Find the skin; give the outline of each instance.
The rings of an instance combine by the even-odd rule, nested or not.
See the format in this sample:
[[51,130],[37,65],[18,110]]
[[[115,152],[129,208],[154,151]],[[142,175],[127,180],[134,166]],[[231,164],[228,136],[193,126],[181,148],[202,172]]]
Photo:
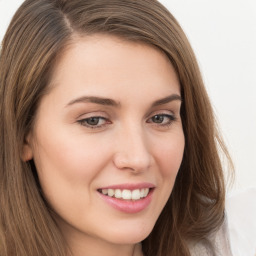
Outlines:
[[[84,38],[78,36],[62,56],[55,69],[50,86],[50,92],[41,99],[34,126],[27,138],[27,143],[24,147],[24,160],[34,159],[37,169],[40,182],[46,199],[56,213],[56,220],[74,256],[119,255],[142,255],[140,242],[148,236],[170,195],[182,160],[184,147],[184,137],[180,115],[180,85],[174,70],[167,57],[157,49],[141,43],[129,42],[114,37],[103,35],[96,35]],[[104,201],[97,190],[104,187],[119,184],[136,184],[148,182],[154,185],[152,200],[146,208],[137,213],[128,213],[117,210]],[[113,100],[96,103],[80,98],[90,96],[106,98]],[[169,96],[173,98],[162,102],[156,102]]]

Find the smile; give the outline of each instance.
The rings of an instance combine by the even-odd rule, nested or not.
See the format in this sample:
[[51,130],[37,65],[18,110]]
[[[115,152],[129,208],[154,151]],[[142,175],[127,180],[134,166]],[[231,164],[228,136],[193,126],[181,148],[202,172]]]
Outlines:
[[118,199],[129,200],[139,200],[143,198],[147,197],[147,196],[149,192],[149,188],[144,188],[140,189],[136,189],[132,190],[126,189],[100,189],[99,192],[106,196],[113,197]]
[[129,184],[115,185],[98,189],[97,191],[103,201],[116,210],[129,214],[138,213],[144,210],[148,207],[152,200],[153,194],[155,190],[155,185],[150,183],[142,183],[138,184]]

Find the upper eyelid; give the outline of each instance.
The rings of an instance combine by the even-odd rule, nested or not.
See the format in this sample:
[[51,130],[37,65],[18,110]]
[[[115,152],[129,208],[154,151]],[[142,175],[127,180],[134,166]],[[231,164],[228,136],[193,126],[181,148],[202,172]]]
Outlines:
[[109,118],[109,115],[101,111],[92,111],[94,112],[83,113],[77,116],[77,119],[85,119],[93,117],[101,117],[107,119]]
[[[84,120],[89,118],[96,117],[102,118],[106,120],[110,120],[113,119],[112,115],[107,114],[99,111],[95,111],[95,112],[84,113],[79,115],[77,118],[77,120]],[[155,110],[146,115],[145,118],[146,120],[153,117],[153,116],[158,115],[169,115],[176,116],[175,112],[171,110],[163,109],[161,110]]]
[[167,115],[171,115],[176,116],[175,111],[168,109],[159,109],[161,110],[156,110],[152,111],[148,114],[146,115],[146,119],[150,118],[156,115],[161,115],[162,113],[162,115],[166,114]]
[[[81,109],[75,119],[84,118],[95,116],[102,116],[102,117],[111,119],[112,118],[118,118],[118,116],[119,114],[112,110],[104,109],[100,108],[96,109],[90,109],[90,107],[87,111],[86,109]],[[175,115],[179,115],[180,111],[180,104],[170,105],[168,103],[161,106],[158,106],[148,109],[147,113],[145,113],[144,118],[147,118],[153,115],[157,114],[166,113]]]

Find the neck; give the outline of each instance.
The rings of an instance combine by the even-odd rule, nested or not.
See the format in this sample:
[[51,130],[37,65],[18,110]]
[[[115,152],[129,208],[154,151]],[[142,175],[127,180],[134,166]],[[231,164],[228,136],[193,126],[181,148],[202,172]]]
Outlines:
[[142,249],[142,247],[140,243],[138,245],[137,243],[134,247],[134,248],[132,256],[143,256]]
[[106,248],[105,245],[103,249],[100,244],[95,245],[97,246],[85,246],[87,247],[81,246],[75,246],[77,247],[71,246],[70,249],[72,253],[71,256],[96,256],[100,255],[109,256],[121,256],[119,255],[126,256],[143,256],[143,255],[140,244],[138,244],[130,246],[118,246],[110,248]]

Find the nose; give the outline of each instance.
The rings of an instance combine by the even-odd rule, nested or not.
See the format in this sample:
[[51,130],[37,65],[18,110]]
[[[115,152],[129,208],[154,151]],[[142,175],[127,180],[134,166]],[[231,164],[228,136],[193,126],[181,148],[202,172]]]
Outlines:
[[153,161],[153,157],[150,151],[151,149],[146,135],[142,128],[131,128],[119,133],[119,136],[117,136],[116,145],[116,151],[113,159],[115,166],[119,169],[126,170],[130,170],[137,173],[145,171],[149,169]]

